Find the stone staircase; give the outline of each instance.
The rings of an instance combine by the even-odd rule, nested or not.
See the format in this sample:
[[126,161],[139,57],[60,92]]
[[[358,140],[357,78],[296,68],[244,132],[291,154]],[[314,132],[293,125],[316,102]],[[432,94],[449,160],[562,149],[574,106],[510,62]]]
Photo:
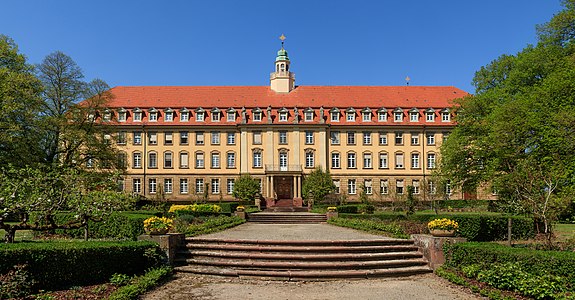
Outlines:
[[327,221],[327,217],[323,214],[319,214],[303,212],[260,212],[258,213],[253,213],[249,214],[247,218],[248,222],[266,223],[281,224],[291,224],[314,223],[321,223]]
[[314,240],[238,240],[207,238],[186,238],[185,246],[180,249],[176,258],[178,272],[238,277],[250,277],[275,280],[322,280],[331,279],[389,277],[405,276],[431,272],[427,262],[412,240],[388,239],[322,241]]

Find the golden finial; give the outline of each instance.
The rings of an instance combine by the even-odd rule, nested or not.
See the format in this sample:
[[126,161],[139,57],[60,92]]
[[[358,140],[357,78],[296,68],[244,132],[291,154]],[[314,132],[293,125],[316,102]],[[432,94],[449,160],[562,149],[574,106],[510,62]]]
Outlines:
[[410,77],[408,76],[404,79],[406,80],[406,84],[409,85]]
[[282,47],[283,49],[284,41],[286,38],[284,34],[282,32],[282,34],[279,38],[281,41]]

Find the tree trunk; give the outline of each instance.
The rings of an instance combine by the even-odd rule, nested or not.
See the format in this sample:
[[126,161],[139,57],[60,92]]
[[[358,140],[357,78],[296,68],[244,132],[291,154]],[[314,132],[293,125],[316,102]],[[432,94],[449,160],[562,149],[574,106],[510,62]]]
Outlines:
[[87,241],[88,241],[89,235],[89,225],[87,220],[86,219],[84,226],[84,240]]
[[511,247],[512,245],[512,220],[510,216],[508,219],[508,246]]
[[6,243],[14,243],[16,229],[15,228],[11,228],[7,230],[6,231],[5,237],[6,239]]

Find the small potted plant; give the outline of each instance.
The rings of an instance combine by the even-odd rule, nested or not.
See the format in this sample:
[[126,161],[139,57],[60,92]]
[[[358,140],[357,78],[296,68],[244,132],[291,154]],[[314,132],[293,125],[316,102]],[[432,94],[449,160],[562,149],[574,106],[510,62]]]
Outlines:
[[327,207],[328,212],[335,212],[337,211],[337,207],[333,206],[329,206],[331,207]]
[[161,217],[154,216],[144,220],[144,228],[146,233],[152,235],[158,235],[165,234],[170,231],[173,227],[173,220],[165,217]]
[[457,222],[446,218],[440,219],[434,219],[428,223],[428,228],[431,234],[432,235],[438,237],[450,237],[455,236],[456,231],[459,226]]
[[245,207],[243,206],[237,206],[236,209],[236,211],[240,212],[244,212],[245,211]]

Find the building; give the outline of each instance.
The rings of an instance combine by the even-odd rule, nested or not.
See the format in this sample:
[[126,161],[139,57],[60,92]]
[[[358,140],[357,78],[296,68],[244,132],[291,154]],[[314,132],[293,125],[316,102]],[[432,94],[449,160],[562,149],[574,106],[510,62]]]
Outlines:
[[[125,189],[149,197],[162,193],[167,199],[193,201],[203,196],[206,191],[211,200],[231,200],[235,180],[240,174],[249,173],[261,182],[263,196],[270,207],[278,201],[289,201],[297,206],[302,205],[302,183],[306,175],[318,166],[329,170],[337,187],[337,193],[352,201],[358,197],[360,186],[375,200],[390,200],[406,193],[407,186],[411,185],[422,200],[431,198],[438,188],[430,176],[438,158],[439,147],[454,125],[450,108],[452,100],[468,94],[454,87],[402,86],[295,86],[295,74],[290,71],[290,61],[282,41],[282,48],[278,51],[269,86],[166,86],[116,87],[111,90],[115,97],[103,117],[117,127],[117,144],[125,154],[128,163]],[[464,196],[452,194],[452,199]]]

